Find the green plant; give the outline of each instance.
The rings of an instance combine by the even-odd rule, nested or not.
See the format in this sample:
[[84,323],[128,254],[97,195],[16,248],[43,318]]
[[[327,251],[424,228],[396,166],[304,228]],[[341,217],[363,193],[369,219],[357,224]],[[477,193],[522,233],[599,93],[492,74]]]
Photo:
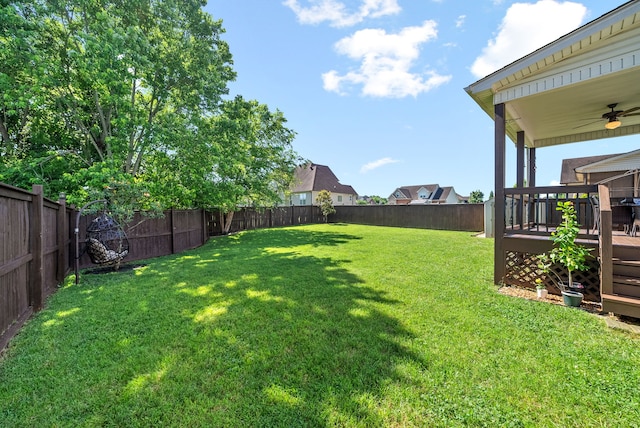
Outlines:
[[[538,257],[538,267],[545,273],[551,273],[550,266],[555,263],[559,263],[567,269],[568,277],[568,287],[572,287],[573,283],[573,277],[572,273],[575,271],[584,271],[590,267],[585,263],[590,254],[591,249],[577,243],[576,240],[579,233],[579,226],[575,209],[573,203],[569,201],[558,202],[557,210],[562,212],[562,220],[555,231],[552,233],[553,249],[547,254],[543,254]],[[563,292],[566,288],[563,282],[558,277],[558,287]]]
[[538,289],[544,289],[546,288],[544,284],[543,283],[541,278],[536,278],[535,281],[537,290]]
[[316,197],[316,202],[320,207],[322,213],[326,223],[327,221],[328,214],[332,214],[336,212],[335,208],[334,208],[332,199],[331,194],[328,190],[321,190],[318,194],[317,199]]

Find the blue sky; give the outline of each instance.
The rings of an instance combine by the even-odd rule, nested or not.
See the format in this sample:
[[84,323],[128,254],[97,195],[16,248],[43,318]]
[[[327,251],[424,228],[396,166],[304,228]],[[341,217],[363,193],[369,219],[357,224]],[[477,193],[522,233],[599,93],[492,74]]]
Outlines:
[[[330,167],[343,184],[352,185],[359,195],[389,196],[397,187],[408,185],[435,184],[454,187],[457,193],[466,196],[478,189],[487,197],[494,187],[493,122],[464,91],[465,87],[516,59],[621,5],[625,1],[561,1],[547,0],[520,2],[501,0],[210,0],[205,10],[216,19],[221,19],[226,32],[221,36],[229,44],[238,77],[229,85],[230,94],[256,100],[282,112],[288,121],[287,126],[297,132],[293,148],[305,159]],[[640,148],[640,139],[635,136],[544,148],[537,151],[537,185],[557,185],[563,158],[627,152]],[[507,183],[515,183],[515,149],[509,141],[507,153]]]

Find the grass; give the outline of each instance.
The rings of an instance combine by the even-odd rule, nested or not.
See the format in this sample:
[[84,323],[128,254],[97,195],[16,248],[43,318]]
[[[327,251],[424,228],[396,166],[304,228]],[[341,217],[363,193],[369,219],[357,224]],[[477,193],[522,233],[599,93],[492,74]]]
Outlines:
[[83,275],[77,287],[70,278],[18,335],[0,361],[0,424],[4,427],[182,426],[197,427],[432,426],[437,427],[476,426],[631,427],[640,425],[640,337],[607,328],[598,317],[580,310],[504,296],[492,285],[493,241],[457,232],[329,224],[255,231],[213,239],[201,248],[183,254],[146,261],[143,268],[109,274]]

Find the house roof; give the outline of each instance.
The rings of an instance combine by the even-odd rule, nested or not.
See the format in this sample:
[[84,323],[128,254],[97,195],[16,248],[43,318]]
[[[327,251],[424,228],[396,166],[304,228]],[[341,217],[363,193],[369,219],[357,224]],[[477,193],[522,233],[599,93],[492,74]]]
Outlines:
[[[418,185],[406,186],[400,187],[394,190],[391,195],[397,199],[409,199],[413,200],[415,199],[419,199],[418,192],[419,194],[420,189],[425,189],[431,193],[435,191],[439,188],[439,184],[429,184],[427,185]],[[402,196],[398,197],[395,196],[397,192],[400,192]]]
[[338,179],[328,166],[311,163],[299,166],[295,170],[294,186],[292,190],[293,193],[327,190],[333,193],[337,193],[357,195],[357,193],[352,186],[341,184]]
[[614,157],[619,155],[601,155],[599,156],[593,156],[567,159],[563,159],[562,165],[560,184],[582,183],[582,179],[579,178],[576,170],[581,167]]
[[561,184],[582,183],[582,174],[596,173],[617,172],[621,172],[638,169],[640,166],[640,149],[625,153],[565,159],[562,161]]
[[564,36],[468,86],[465,90],[492,119],[495,115],[494,105],[504,103],[506,118],[505,133],[512,141],[517,142],[517,133],[524,130],[525,146],[530,148],[541,147],[636,134],[640,133],[640,115],[621,117],[622,126],[613,130],[604,129],[606,118],[602,115],[611,111],[607,105],[617,103],[615,110],[625,111],[640,106],[640,95],[636,89],[640,80],[640,16],[640,0],[631,0]]
[[[437,184],[427,184],[425,185],[416,185],[400,187],[394,190],[390,196],[390,198],[401,199],[407,199],[418,202],[414,203],[420,203],[419,192],[422,189],[428,190],[432,194],[429,198],[430,201],[446,201],[452,192],[454,193],[459,200],[464,199],[464,198],[457,194],[451,186],[441,187]],[[395,196],[398,191],[403,196],[399,197]]]

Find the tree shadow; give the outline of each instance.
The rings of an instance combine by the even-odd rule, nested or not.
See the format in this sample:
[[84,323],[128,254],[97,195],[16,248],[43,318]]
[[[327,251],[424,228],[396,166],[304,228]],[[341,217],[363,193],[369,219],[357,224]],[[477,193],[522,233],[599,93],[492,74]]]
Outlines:
[[[180,425],[186,421],[204,426],[319,426],[355,423],[373,426],[384,424],[374,406],[385,384],[398,376],[394,368],[398,362],[410,360],[422,367],[428,364],[399,344],[413,335],[384,309],[399,302],[390,299],[344,267],[347,261],[301,254],[293,248],[299,245],[334,246],[359,238],[345,233],[328,233],[289,229],[276,229],[259,233],[250,233],[213,241],[204,247],[179,256],[161,258],[136,271],[97,276],[82,287],[87,294],[82,310],[75,313],[73,322],[84,322],[91,330],[90,339],[82,338],[85,348],[81,368],[107,364],[110,374],[82,405],[91,420],[98,423],[126,424],[132,420],[144,420],[163,425]],[[136,310],[118,310],[118,299],[136,302]],[[109,319],[92,320],[90,313],[104,313],[108,306],[114,308]],[[103,342],[88,345],[86,340]]]

